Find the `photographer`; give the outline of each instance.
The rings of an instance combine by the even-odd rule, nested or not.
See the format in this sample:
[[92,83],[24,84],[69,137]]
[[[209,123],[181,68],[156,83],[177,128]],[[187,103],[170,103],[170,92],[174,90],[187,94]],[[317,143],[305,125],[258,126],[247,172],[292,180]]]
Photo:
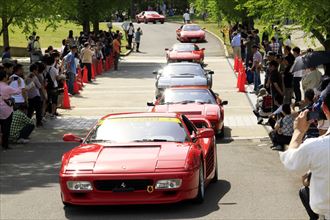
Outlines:
[[[302,143],[305,134],[309,127],[310,123],[307,119],[307,117],[309,110],[304,110],[296,119],[294,125],[294,131],[288,150],[284,152],[280,152],[280,159],[286,168],[292,171],[297,171],[303,173],[310,171],[312,174],[310,181],[310,200],[309,204],[314,213],[325,217],[325,219],[330,219],[330,193],[329,188],[330,182],[329,177],[330,157],[329,159],[330,151],[330,130],[329,128],[325,135],[315,138],[306,139],[304,143]],[[330,92],[328,91],[323,100],[322,109],[327,118],[330,119]]]

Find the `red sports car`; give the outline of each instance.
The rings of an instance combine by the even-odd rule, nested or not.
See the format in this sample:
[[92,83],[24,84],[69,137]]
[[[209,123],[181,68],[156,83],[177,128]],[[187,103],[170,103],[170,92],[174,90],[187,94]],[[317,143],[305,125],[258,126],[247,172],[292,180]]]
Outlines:
[[171,62],[180,62],[184,61],[200,63],[202,64],[204,59],[204,52],[205,48],[201,48],[201,50],[196,44],[186,43],[177,43],[179,44],[174,44],[172,48],[170,49],[166,48],[166,58],[168,63]]
[[205,188],[211,181],[217,181],[217,164],[214,131],[209,127],[198,128],[184,115],[172,113],[124,113],[109,115],[101,118],[84,140],[69,133],[63,136],[64,141],[73,141],[82,143],[77,147],[73,148],[62,156],[62,164],[59,176],[62,200],[65,205],[109,205],[173,203],[183,200],[192,199],[198,202],[202,202],[204,198]]
[[219,137],[224,137],[224,110],[223,106],[229,103],[227,101],[223,101],[219,98],[218,94],[215,94],[212,90],[205,86],[194,86],[192,87],[178,87],[170,88],[166,89],[162,96],[153,103],[147,103],[148,105],[153,107],[149,110],[152,112],[170,112],[183,114],[191,119],[195,117],[204,117],[211,122],[213,128],[215,133]]
[[164,15],[160,15],[158,12],[154,11],[142,11],[142,12],[136,15],[136,22],[138,23],[143,22],[147,24],[149,22],[157,23],[155,22],[159,21],[162,25],[165,21],[165,17]]
[[177,38],[180,42],[198,42],[196,41],[202,42],[206,41],[205,35],[205,31],[195,24],[185,24],[178,29],[176,30]]

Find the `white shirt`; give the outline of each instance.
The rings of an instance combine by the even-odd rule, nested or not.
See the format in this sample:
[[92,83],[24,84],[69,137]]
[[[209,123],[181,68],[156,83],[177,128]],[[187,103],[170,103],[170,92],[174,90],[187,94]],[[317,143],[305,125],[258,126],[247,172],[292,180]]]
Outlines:
[[133,26],[129,26],[127,30],[128,34],[129,35],[133,35],[134,33],[134,27]]
[[289,149],[284,152],[280,152],[280,158],[285,167],[289,170],[301,172],[302,175],[310,170],[312,174],[310,184],[310,206],[314,212],[320,215],[324,215],[326,219],[330,219],[330,183],[329,179],[330,173],[330,129],[328,129],[328,136],[323,136],[316,138],[312,138],[308,139],[303,143],[296,149]]
[[[293,76],[296,77],[302,77],[304,72],[304,70],[298,70],[300,71],[293,72]],[[297,58],[296,56],[295,63],[296,61],[299,56]]]
[[58,69],[53,66],[51,66],[47,65],[46,68],[46,75],[49,71],[49,74],[53,82],[54,86],[54,88],[57,88],[58,86],[57,79],[56,79],[59,74],[59,73]]
[[184,20],[186,21],[190,20],[190,14],[188,13],[184,13],[183,16]]
[[[18,77],[18,79],[13,81],[8,85],[11,87],[17,89],[19,88],[24,89],[25,87],[25,82],[22,78],[15,74],[14,74],[9,78]],[[22,92],[17,95],[12,96],[12,98],[16,99],[15,100],[15,103],[25,103],[25,100],[22,94]],[[20,81],[20,86],[18,86],[18,81]]]

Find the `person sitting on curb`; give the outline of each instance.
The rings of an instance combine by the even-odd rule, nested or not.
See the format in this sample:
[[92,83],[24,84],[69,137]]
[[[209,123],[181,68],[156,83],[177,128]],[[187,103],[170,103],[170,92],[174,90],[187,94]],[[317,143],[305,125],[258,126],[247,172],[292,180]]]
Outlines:
[[260,124],[263,122],[263,118],[268,118],[272,113],[272,97],[270,96],[265,88],[263,88],[259,91],[255,109],[253,112],[256,116],[258,121],[258,124]]
[[28,117],[26,117],[28,116],[22,112],[26,111],[25,106],[21,106],[20,108],[13,112],[13,116],[10,131],[10,141],[16,143],[21,144],[25,144],[29,142],[29,139],[28,139],[30,135],[34,129],[35,128],[33,120]]
[[276,124],[271,136],[272,136],[272,140],[274,147],[272,147],[272,150],[277,150],[281,151],[284,150],[284,146],[289,144],[291,140],[293,132],[293,126],[294,118],[292,114],[291,113],[291,108],[289,104],[283,104],[282,106],[282,110],[283,118],[279,119]]

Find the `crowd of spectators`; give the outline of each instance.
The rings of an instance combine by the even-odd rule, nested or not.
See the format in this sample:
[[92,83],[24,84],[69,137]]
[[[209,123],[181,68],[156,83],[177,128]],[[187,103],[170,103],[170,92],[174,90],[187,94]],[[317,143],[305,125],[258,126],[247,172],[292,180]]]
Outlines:
[[[280,30],[276,28],[273,29],[273,35],[270,39],[270,34],[265,30],[259,38],[259,30],[249,30],[241,25],[237,25],[230,30],[231,45],[233,49],[234,56],[244,61],[248,84],[254,84],[254,89],[251,93],[257,94],[257,100],[254,112],[259,124],[263,124],[271,127],[270,137],[273,143],[272,150],[281,151],[281,159],[284,165],[289,169],[308,173],[303,176],[303,182],[304,186],[299,192],[300,197],[311,219],[318,219],[322,215],[328,219],[330,215],[329,210],[330,203],[329,199],[329,182],[330,114],[330,71],[329,64],[295,71],[293,67],[300,57],[313,52],[312,48],[302,52],[299,47],[293,46],[289,35],[284,42]],[[264,74],[264,80],[262,83],[260,74]],[[311,192],[308,191],[311,184]]]
[[67,39],[63,39],[61,49],[57,50],[50,46],[44,51],[41,51],[40,42],[40,38],[34,31],[29,38],[27,49],[30,55],[30,64],[27,68],[22,64],[11,58],[9,47],[4,50],[3,57],[0,67],[0,108],[1,138],[0,140],[3,150],[10,149],[9,143],[25,144],[29,142],[29,136],[36,127],[42,127],[45,122],[56,119],[59,115],[57,108],[61,107],[63,97],[64,85],[66,82],[68,88],[69,96],[75,95],[74,90],[74,82],[77,76],[77,68],[86,68],[88,73],[88,81],[92,83],[92,63],[106,62],[106,57],[113,55],[114,59],[115,69],[118,69],[118,63],[120,52],[122,36],[120,31],[113,32],[111,26],[108,31],[100,31],[97,33],[91,32],[87,33],[81,32],[79,37],[74,37],[73,33],[70,29]]

